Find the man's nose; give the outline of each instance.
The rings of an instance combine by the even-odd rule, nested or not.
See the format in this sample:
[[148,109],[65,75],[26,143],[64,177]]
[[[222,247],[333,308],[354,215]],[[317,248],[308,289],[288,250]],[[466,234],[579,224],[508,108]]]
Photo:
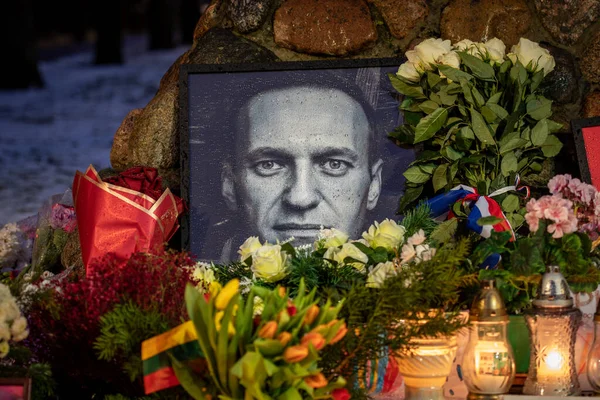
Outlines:
[[311,170],[310,165],[300,163],[296,165],[294,173],[289,182],[283,197],[283,202],[292,209],[303,210],[313,208],[319,204],[321,197],[316,180],[315,181],[314,171]]

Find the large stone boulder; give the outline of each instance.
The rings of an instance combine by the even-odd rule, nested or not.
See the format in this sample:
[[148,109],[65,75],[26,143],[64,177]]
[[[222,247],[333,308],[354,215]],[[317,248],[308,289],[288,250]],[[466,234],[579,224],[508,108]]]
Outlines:
[[556,40],[563,44],[572,44],[578,41],[584,32],[594,21],[598,20],[600,13],[600,0],[534,0],[535,6],[539,14],[542,24]]
[[426,19],[429,13],[429,9],[425,0],[369,0],[370,3],[373,3],[380,12],[392,35],[397,38],[401,39],[409,35],[413,29],[414,29]]

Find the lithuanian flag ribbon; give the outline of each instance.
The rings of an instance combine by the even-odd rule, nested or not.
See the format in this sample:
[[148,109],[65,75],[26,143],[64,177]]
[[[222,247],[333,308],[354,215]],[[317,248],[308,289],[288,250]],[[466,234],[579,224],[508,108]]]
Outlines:
[[151,338],[142,342],[141,352],[142,356],[145,393],[148,394],[175,386],[180,384],[171,365],[171,360],[168,354],[173,355],[178,361],[189,361],[201,358],[203,357],[197,338],[197,334],[192,321],[188,321],[160,335]]

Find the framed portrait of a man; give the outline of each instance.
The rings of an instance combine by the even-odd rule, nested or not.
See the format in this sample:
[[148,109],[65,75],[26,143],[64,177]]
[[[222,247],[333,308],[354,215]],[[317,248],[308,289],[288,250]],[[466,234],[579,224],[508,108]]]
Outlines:
[[265,65],[182,65],[180,82],[181,94],[181,127],[182,195],[190,208],[182,223],[182,246],[199,259],[225,263],[238,259],[237,249],[250,236],[258,236],[261,241],[282,242],[293,238],[292,245],[299,246],[313,243],[320,228],[336,228],[357,239],[373,221],[395,217],[404,184],[403,173],[415,157],[414,151],[396,146],[388,137],[388,133],[402,123],[397,92],[392,88],[387,74],[396,72],[401,59],[370,60],[283,62]]

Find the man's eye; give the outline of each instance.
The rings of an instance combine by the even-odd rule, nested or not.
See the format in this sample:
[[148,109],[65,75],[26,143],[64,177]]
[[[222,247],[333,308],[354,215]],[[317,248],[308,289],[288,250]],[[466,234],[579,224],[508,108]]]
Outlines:
[[284,168],[283,164],[273,160],[266,160],[257,162],[254,166],[255,171],[260,175],[270,175],[276,173]]
[[328,173],[332,175],[340,175],[345,174],[350,167],[349,163],[341,160],[335,159],[329,159],[321,163],[321,167],[324,171],[324,172]]

